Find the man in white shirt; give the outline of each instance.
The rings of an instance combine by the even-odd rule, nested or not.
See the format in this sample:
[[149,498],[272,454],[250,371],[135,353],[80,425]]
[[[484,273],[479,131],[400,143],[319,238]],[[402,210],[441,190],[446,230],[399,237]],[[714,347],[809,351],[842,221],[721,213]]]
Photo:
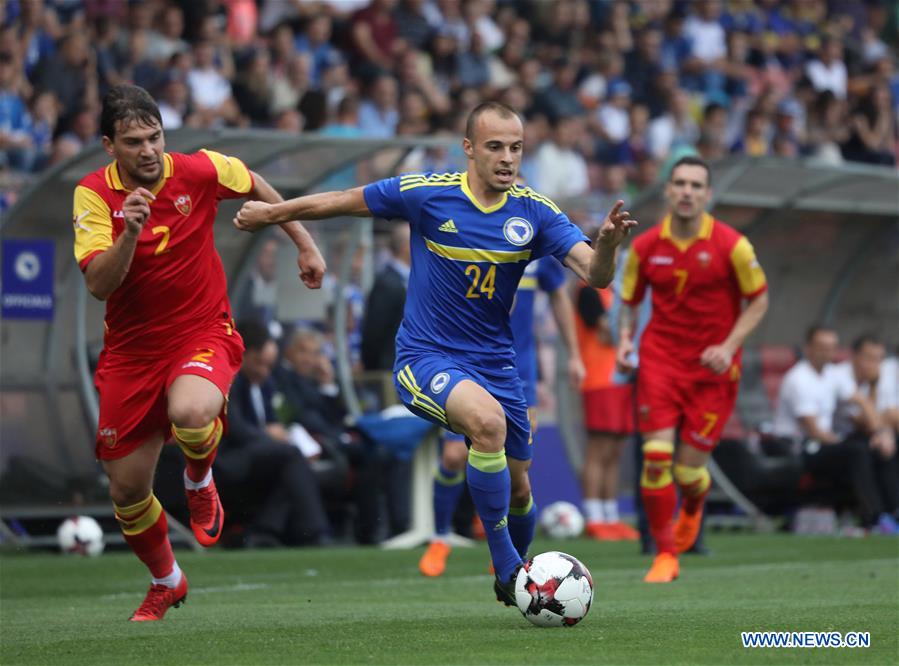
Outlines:
[[811,61],[806,66],[806,73],[817,93],[829,90],[839,99],[845,99],[847,94],[848,73],[843,57],[843,50],[841,42],[833,38],[825,38],[820,46],[819,58]]
[[863,334],[852,343],[852,358],[833,367],[833,373],[840,385],[855,395],[855,400],[842,400],[838,402],[834,419],[834,431],[845,438],[856,433],[867,440],[872,457],[877,486],[885,511],[890,518],[881,521],[887,523],[899,516],[899,464],[897,454],[895,424],[891,419],[899,410],[899,399],[894,373],[890,373],[890,364],[885,362],[886,350],[882,341],[874,334]]
[[[836,433],[833,426],[834,415],[840,402],[863,404],[857,391],[847,382],[841,381],[832,364],[839,343],[836,330],[822,326],[813,326],[807,334],[803,358],[785,374],[781,387],[773,427],[774,435],[791,443],[795,449],[801,449],[803,469],[819,479],[826,479],[839,486],[848,486],[856,500],[863,527],[873,527],[885,513],[876,480],[866,436],[855,433],[845,438]],[[880,530],[889,532],[889,525],[883,525]]]

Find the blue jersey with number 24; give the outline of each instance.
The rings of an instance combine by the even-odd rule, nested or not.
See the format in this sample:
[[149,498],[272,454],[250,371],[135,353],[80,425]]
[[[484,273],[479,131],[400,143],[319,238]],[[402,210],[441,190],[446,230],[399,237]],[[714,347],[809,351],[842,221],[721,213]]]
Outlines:
[[562,262],[575,244],[588,241],[586,237],[551,200],[526,187],[514,186],[493,206],[485,207],[479,204],[468,187],[467,173],[411,174],[378,181],[365,187],[364,196],[368,208],[376,216],[388,219],[405,219],[411,224],[411,271],[403,321],[397,335],[397,350],[440,350],[455,358],[487,365],[514,360],[510,313],[521,277],[528,262],[550,254]]

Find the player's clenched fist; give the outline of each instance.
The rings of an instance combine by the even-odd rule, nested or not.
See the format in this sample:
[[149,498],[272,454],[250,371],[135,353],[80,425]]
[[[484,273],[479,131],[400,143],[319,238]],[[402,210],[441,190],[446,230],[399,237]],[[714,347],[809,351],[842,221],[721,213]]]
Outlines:
[[272,205],[259,200],[255,200],[245,202],[234,219],[234,224],[238,229],[246,231],[255,231],[265,226],[269,223]]
[[155,196],[147,189],[140,187],[132,191],[126,198],[123,204],[123,214],[127,232],[135,236],[139,235],[144,224],[150,216],[150,209],[149,202],[155,200]]

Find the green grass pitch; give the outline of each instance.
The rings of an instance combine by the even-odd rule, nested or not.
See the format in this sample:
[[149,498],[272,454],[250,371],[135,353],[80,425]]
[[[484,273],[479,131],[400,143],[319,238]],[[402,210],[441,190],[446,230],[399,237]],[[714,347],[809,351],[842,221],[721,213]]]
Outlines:
[[[177,552],[191,586],[186,606],[170,610],[163,623],[130,624],[125,620],[142,599],[148,579],[135,557],[121,551],[93,559],[44,555],[6,555],[0,558],[0,664],[598,664],[726,664],[730,663],[899,664],[899,540],[879,536],[860,540],[712,534],[708,539],[713,556],[682,558],[682,578],[671,585],[651,586],[640,581],[650,559],[636,555],[634,544],[603,544],[585,540],[566,542],[537,541],[531,552],[560,549],[579,557],[591,569],[596,587],[593,607],[584,622],[571,629],[538,629],[515,611],[493,601],[486,546],[453,551],[445,577],[432,580],[419,576],[416,566],[421,550],[403,551],[346,548],[308,550]],[[872,632],[868,649],[742,649],[739,632],[749,630]]]

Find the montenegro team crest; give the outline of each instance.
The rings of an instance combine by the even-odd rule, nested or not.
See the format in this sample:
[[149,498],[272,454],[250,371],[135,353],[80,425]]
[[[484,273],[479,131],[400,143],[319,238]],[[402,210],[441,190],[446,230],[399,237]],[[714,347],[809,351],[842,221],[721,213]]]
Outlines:
[[177,197],[174,202],[174,205],[178,212],[187,217],[190,213],[192,208],[192,204],[191,199],[189,195],[185,194]]
[[98,433],[101,444],[108,448],[114,448],[117,443],[117,429],[115,428],[105,427],[100,429]]

